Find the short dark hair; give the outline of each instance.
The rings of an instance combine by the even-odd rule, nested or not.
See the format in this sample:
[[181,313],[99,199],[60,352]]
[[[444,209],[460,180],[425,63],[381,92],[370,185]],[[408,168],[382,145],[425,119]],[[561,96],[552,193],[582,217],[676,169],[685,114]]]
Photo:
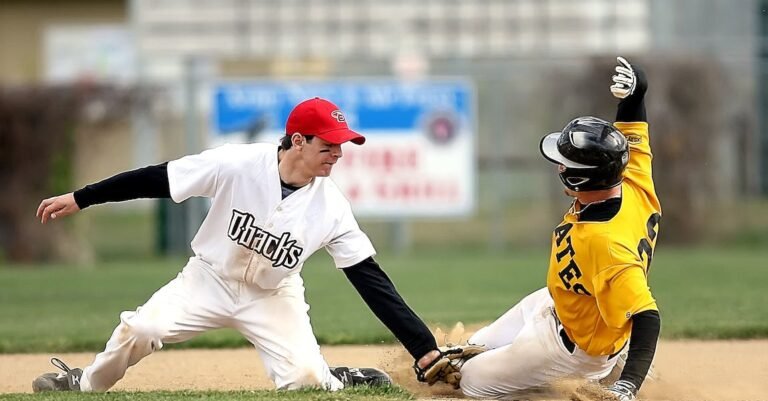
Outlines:
[[[280,148],[283,150],[287,150],[291,148],[292,146],[292,135],[285,135],[280,141]],[[313,135],[303,135],[307,142],[311,142],[314,137]]]

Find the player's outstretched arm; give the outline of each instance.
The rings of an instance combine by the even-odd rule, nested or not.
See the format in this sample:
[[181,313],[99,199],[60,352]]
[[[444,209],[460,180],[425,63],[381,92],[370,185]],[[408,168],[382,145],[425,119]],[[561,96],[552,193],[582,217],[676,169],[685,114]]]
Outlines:
[[37,210],[36,215],[41,221],[42,225],[46,223],[50,220],[59,218],[73,214],[81,210],[75,201],[74,194],[71,192],[66,194],[61,195],[45,199],[41,202]]
[[617,63],[610,88],[612,94],[620,100],[617,109],[615,126],[625,135],[629,144],[630,156],[624,175],[625,179],[634,183],[656,198],[652,180],[652,157],[644,98],[646,92],[648,88],[648,81],[644,72],[638,65],[629,63],[624,57],[617,57]]
[[406,303],[400,295],[389,278],[373,258],[370,257],[355,265],[342,269],[348,279],[371,310],[379,319],[395,336],[415,359],[417,367],[423,368],[433,363],[440,355],[435,339],[426,325]]
[[142,198],[170,198],[170,188],[166,162],[159,165],[146,167],[121,173],[94,184],[88,185],[74,192],[43,200],[39,206],[36,214],[43,224],[51,220],[69,215],[93,205],[110,202],[116,202]]

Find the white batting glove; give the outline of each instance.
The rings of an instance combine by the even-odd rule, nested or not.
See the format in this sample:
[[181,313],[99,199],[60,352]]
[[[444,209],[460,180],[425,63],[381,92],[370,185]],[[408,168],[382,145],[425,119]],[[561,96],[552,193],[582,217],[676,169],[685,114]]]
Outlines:
[[612,78],[613,84],[610,88],[613,95],[618,98],[623,99],[633,94],[637,84],[637,77],[635,72],[629,62],[624,58],[619,56],[617,59],[618,64],[615,68],[616,74]]
[[605,389],[608,393],[615,397],[617,401],[634,401],[636,398],[637,389],[634,384],[628,381],[624,380],[617,380],[614,384],[610,386]]

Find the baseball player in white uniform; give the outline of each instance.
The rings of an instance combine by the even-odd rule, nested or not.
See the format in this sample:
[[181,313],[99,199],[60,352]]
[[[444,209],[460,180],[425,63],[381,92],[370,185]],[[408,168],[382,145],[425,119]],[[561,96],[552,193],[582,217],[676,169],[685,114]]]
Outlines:
[[140,198],[170,198],[179,203],[193,196],[211,198],[211,208],[191,244],[194,254],[177,277],[158,290],[143,306],[120,314],[120,321],[103,351],[84,369],[71,369],[55,357],[51,361],[64,372],[44,374],[33,381],[33,390],[106,391],[125,375],[127,369],[167,343],[182,342],[209,330],[226,327],[237,329],[255,346],[270,378],[279,390],[318,386],[332,391],[357,384],[382,385],[391,383],[387,374],[376,369],[330,368],[322,356],[309,319],[301,272],[304,262],[319,248],[325,248],[379,319],[391,330],[422,368],[427,366],[440,356],[433,335],[417,315],[406,304],[373,258],[375,251],[367,235],[360,230],[347,200],[329,177],[334,165],[342,155],[341,145],[349,141],[361,146],[366,138],[350,130],[341,111],[331,102],[315,97],[298,104],[289,115],[280,145],[266,144],[226,145],[162,164],[125,172],[74,192],[43,200],[36,212],[42,223],[67,216],[91,205]]

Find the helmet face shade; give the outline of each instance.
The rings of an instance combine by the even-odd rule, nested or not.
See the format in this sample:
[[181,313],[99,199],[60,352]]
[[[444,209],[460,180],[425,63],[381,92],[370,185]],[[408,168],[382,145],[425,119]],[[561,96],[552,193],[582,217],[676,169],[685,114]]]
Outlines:
[[624,169],[629,159],[628,145],[625,136],[610,123],[601,119],[587,116],[574,119],[565,126],[562,131],[545,136],[540,143],[540,150],[546,159],[561,166],[559,175],[561,180],[566,187],[574,191],[589,191],[606,189],[614,187],[621,183]]

